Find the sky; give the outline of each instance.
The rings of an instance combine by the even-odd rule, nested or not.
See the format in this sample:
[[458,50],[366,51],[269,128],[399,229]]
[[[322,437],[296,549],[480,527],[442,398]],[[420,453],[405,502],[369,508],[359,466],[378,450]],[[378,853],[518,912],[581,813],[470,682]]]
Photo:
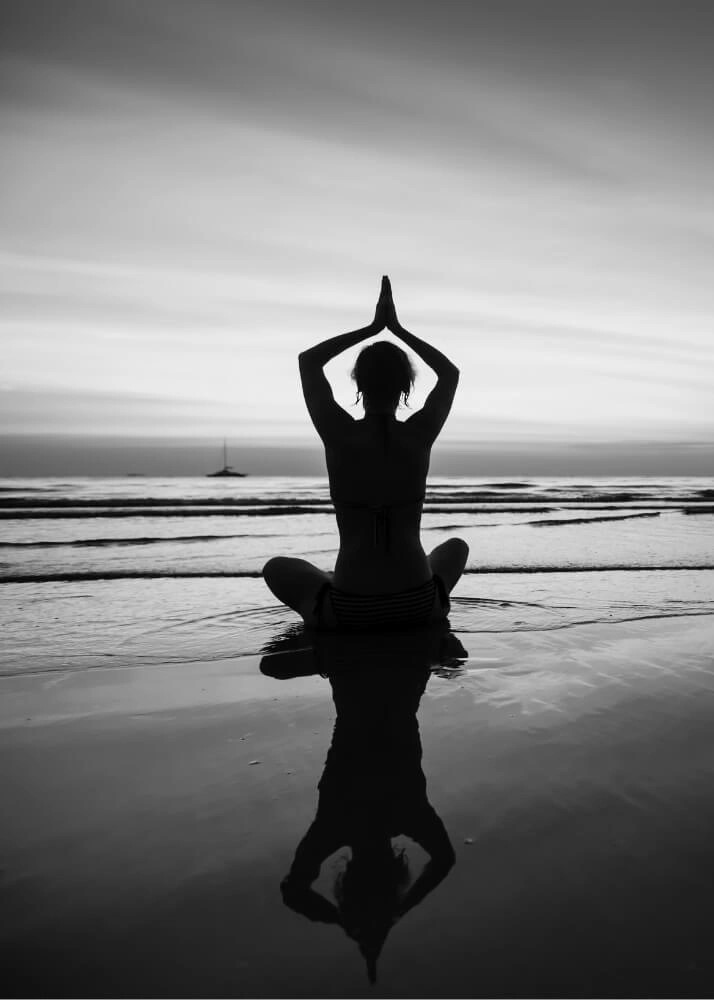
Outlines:
[[[236,0],[3,0],[0,36],[0,344],[0,426],[5,442],[24,437],[29,449],[57,435],[118,441],[231,442],[233,447],[271,449],[274,456],[315,442],[297,378],[297,353],[315,342],[370,322],[382,273],[390,273],[401,322],[448,354],[461,369],[461,384],[442,442],[448,452],[521,455],[598,454],[597,471],[625,471],[638,451],[653,458],[653,473],[677,471],[686,452],[688,473],[710,473],[714,456],[714,9],[708,2],[503,0],[483,2]],[[355,350],[332,361],[327,370],[339,402],[357,416],[350,376]],[[413,405],[418,407],[435,380],[419,361]],[[36,472],[43,472],[46,450],[36,450]]]

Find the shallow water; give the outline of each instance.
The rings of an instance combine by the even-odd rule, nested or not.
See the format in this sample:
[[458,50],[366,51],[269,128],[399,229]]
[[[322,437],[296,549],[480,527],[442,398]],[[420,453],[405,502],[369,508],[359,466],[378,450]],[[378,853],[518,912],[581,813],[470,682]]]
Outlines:
[[[0,608],[5,625],[0,671],[74,670],[106,665],[201,661],[260,652],[276,633],[298,620],[292,612],[278,605],[259,577],[264,562],[275,554],[302,555],[327,570],[335,564],[337,534],[325,480],[251,477],[226,484],[209,479],[0,480]],[[714,514],[711,479],[540,480],[525,482],[441,478],[429,484],[422,527],[426,549],[457,533],[468,541],[471,552],[467,571],[453,594],[452,626],[462,632],[556,629],[591,622],[710,613],[714,607]]]

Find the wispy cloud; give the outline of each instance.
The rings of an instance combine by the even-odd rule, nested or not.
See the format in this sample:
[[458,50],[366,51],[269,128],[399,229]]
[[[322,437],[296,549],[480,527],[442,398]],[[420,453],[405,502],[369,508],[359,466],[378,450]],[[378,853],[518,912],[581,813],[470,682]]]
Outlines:
[[[368,320],[381,273],[392,272],[402,318],[454,356],[463,371],[460,393],[446,433],[459,440],[524,435],[639,438],[654,431],[714,436],[714,407],[706,401],[706,386],[714,377],[712,342],[714,237],[713,16],[701,6],[621,2],[615,19],[573,2],[324,4],[69,0],[65,3],[7,4],[3,37],[0,136],[5,152],[0,225],[3,375],[17,394],[3,404],[13,426],[74,430],[70,395],[103,426],[102,400],[114,400],[112,429],[151,433],[155,422],[146,399],[160,397],[167,427],[225,423],[227,434],[249,419],[276,436],[293,427],[311,433],[296,380],[295,354],[307,344]],[[349,356],[330,366],[339,400],[350,405]],[[45,391],[41,408],[26,409],[37,387]],[[432,384],[426,372],[416,403]]]

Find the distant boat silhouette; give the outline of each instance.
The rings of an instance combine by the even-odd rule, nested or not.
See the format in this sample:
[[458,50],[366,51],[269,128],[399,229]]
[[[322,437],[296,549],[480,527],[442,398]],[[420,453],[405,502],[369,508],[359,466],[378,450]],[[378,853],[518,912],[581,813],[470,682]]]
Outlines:
[[245,477],[246,474],[240,472],[234,471],[232,467],[227,464],[227,448],[225,439],[224,438],[223,449],[223,468],[206,476],[209,477]]

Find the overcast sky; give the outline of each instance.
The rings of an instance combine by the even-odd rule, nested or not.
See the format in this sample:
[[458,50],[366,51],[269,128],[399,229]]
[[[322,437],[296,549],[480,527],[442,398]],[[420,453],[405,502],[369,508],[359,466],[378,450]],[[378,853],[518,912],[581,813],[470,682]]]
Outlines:
[[[4,0],[2,17],[0,259],[3,306],[0,417],[5,432],[174,436],[278,442],[312,436],[300,391],[295,355],[309,344],[370,321],[382,273],[390,273],[402,322],[446,351],[462,369],[461,387],[445,435],[451,442],[679,442],[701,447],[714,442],[714,6],[705,2],[447,2],[212,2],[208,0]],[[328,366],[338,399],[347,407],[355,397],[348,379],[354,352]],[[432,383],[423,368],[418,404]]]

